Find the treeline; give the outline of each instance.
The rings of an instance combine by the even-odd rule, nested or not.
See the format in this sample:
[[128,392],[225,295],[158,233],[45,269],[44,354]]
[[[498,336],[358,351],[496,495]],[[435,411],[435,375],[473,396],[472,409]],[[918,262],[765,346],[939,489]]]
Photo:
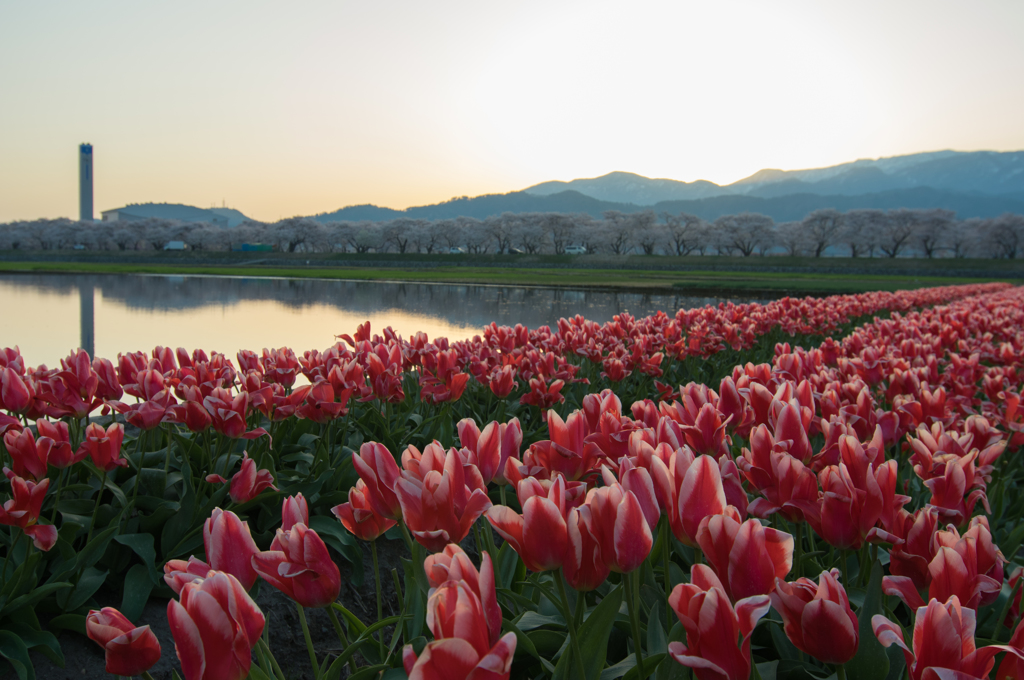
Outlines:
[[55,250],[128,251],[165,249],[171,242],[181,242],[192,250],[221,251],[241,248],[242,244],[265,244],[283,252],[487,253],[562,254],[568,252],[663,255],[759,255],[883,257],[1016,258],[1024,254],[1024,216],[1008,213],[995,218],[958,220],[954,212],[940,209],[852,210],[844,213],[827,209],[814,211],[801,221],[775,223],[770,217],[752,213],[722,216],[711,223],[689,213],[670,213],[605,211],[601,220],[585,214],[547,213],[507,213],[483,219],[465,217],[439,220],[400,218],[382,222],[362,221],[322,222],[309,218],[291,218],[272,223],[246,222],[231,229],[208,224],[156,219],[126,222],[80,222],[66,219],[25,221],[0,225],[0,250]]

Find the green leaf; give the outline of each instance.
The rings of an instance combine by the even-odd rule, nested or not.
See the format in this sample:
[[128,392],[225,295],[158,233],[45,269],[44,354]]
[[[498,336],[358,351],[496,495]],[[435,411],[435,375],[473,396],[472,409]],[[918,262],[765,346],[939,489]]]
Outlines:
[[871,568],[869,585],[863,606],[857,611],[859,640],[859,646],[855,657],[845,665],[849,680],[869,680],[886,677],[889,669],[889,660],[884,649],[873,633],[871,621],[873,616],[882,613],[882,587],[883,567],[876,559]]
[[[660,665],[667,658],[667,653],[660,653],[644,657],[644,670],[648,673],[648,677],[652,674],[654,669]],[[626,658],[632,658],[634,662],[633,667],[628,670],[623,677],[623,680],[636,680],[639,673],[635,665],[635,653]],[[604,672],[602,672],[602,679],[604,676]]]
[[97,535],[80,551],[75,570],[80,572],[95,565],[102,557],[110,541],[119,531],[119,525],[115,524]]
[[[584,668],[587,678],[595,678],[604,667],[607,653],[608,639],[622,603],[623,591],[621,584],[608,593],[594,609],[580,627],[578,631],[578,640]],[[554,680],[567,680],[575,677],[575,662],[571,660],[573,655],[571,646],[560,657],[555,669]]]
[[391,668],[386,664],[378,664],[371,666],[361,668],[356,672],[349,676],[349,680],[367,680],[382,671]]
[[382,680],[407,680],[408,676],[402,666],[397,668],[392,668],[386,671],[382,676]]
[[124,587],[120,612],[131,621],[135,621],[141,615],[152,590],[155,585],[146,566],[139,564],[134,564],[124,578]]
[[63,589],[72,587],[71,583],[64,582],[48,584],[38,587],[6,604],[0,611],[0,615],[4,617],[13,615],[20,609],[24,607],[33,605],[52,593]]
[[667,634],[664,628],[665,609],[665,605],[663,601],[657,601],[653,608],[647,624],[647,652],[652,655],[667,653]]
[[64,607],[65,610],[76,610],[87,602],[103,584],[109,571],[101,571],[91,566],[82,573],[77,584],[70,594]]
[[10,631],[0,629],[0,655],[7,658],[20,680],[35,680],[34,668],[28,653],[28,648],[19,636]]
[[364,638],[352,642],[331,664],[322,680],[337,680],[341,675],[342,670],[344,666],[356,651],[364,644],[370,641],[369,638]]
[[[49,629],[62,630],[70,630],[78,633],[82,635],[86,635],[86,616],[81,614],[62,614],[51,619],[48,624]],[[66,584],[70,587],[71,584]]]
[[18,634],[29,649],[36,649],[45,655],[56,665],[61,668],[65,668],[65,660],[59,643],[57,639],[52,633],[45,631],[28,629],[22,626]]
[[[140,533],[138,534],[129,534],[116,536],[114,540],[121,544],[131,548],[143,561],[152,582],[155,584],[159,583],[161,578],[156,568],[156,553],[153,534]],[[133,618],[128,616],[129,619]]]
[[363,566],[363,552],[362,547],[359,543],[343,526],[336,518],[324,516],[312,516],[310,520],[310,528],[317,532],[326,543],[340,554],[351,564],[353,569],[352,582],[357,587],[361,587],[365,578]]

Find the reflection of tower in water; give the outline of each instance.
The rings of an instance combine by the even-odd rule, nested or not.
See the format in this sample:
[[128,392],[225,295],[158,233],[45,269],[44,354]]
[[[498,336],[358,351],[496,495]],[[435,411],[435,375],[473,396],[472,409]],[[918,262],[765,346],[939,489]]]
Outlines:
[[79,284],[80,310],[80,348],[85,350],[91,358],[95,356],[94,348],[95,340],[94,317],[94,289],[93,285]]

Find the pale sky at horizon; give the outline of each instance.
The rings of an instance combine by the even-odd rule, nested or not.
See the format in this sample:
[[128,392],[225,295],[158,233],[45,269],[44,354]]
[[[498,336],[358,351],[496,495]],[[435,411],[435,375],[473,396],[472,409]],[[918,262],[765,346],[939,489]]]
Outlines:
[[1024,1],[717,2],[375,2],[179,2],[168,4],[120,0],[0,2],[0,221],[77,215],[77,145],[95,144],[95,211],[149,201],[234,207],[259,220],[308,215],[366,202],[396,208],[435,203],[455,196],[514,191],[546,180],[594,177],[619,169],[652,177],[731,183],[766,167],[796,169],[941,149],[1010,151],[1024,148]]

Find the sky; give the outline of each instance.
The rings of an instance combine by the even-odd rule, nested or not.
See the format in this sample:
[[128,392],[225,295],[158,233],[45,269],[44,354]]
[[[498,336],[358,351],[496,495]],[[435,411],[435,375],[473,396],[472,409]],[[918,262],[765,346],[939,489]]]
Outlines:
[[156,2],[132,0],[0,1],[0,222],[78,215],[78,143],[94,144],[96,213],[130,203],[163,202],[235,207],[251,217],[268,221],[368,203],[397,208],[525,188],[537,183],[628,171],[651,177],[731,183],[764,168],[798,169],[940,149],[1009,151],[1024,149],[1024,3],[1014,0],[699,1],[438,1]]

